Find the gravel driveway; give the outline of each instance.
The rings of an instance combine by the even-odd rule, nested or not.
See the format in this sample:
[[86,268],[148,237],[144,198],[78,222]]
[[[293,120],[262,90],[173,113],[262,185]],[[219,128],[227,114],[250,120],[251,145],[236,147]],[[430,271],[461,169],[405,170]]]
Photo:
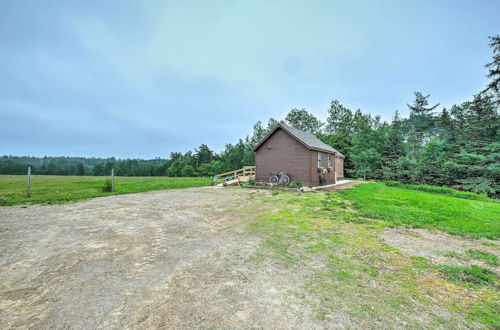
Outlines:
[[259,239],[246,231],[247,224],[255,219],[258,212],[256,196],[267,192],[255,193],[248,189],[207,187],[105,197],[78,203],[62,205],[0,208],[0,328],[121,328],[199,328],[298,327],[309,328],[313,325],[306,306],[302,306],[289,292],[295,284],[300,285],[300,275],[289,273],[274,264],[256,266],[251,257],[259,244]]

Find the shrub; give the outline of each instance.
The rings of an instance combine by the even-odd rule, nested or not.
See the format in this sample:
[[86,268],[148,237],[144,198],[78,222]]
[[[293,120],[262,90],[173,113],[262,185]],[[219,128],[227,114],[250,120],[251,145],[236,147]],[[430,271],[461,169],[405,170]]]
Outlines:
[[300,188],[304,186],[304,185],[301,181],[297,180],[294,180],[290,183],[290,187],[296,188]]
[[112,192],[112,183],[110,179],[106,179],[104,184],[102,188],[101,187],[102,192]]
[[250,179],[248,182],[249,185],[254,185],[256,183],[255,179]]

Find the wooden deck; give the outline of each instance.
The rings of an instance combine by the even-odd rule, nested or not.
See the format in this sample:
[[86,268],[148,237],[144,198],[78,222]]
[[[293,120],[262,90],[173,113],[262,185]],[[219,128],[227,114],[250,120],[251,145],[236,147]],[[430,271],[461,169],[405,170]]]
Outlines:
[[237,185],[241,182],[247,182],[252,179],[255,179],[255,166],[245,166],[240,169],[219,174],[215,175],[212,181],[212,185],[224,186],[230,186]]

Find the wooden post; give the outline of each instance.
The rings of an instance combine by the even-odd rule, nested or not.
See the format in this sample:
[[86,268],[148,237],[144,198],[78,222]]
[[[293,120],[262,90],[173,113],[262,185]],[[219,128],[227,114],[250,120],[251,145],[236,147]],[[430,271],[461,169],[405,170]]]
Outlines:
[[114,176],[114,168],[112,168],[111,173],[111,188],[112,192],[115,192]]
[[30,189],[31,181],[31,166],[28,166],[28,170],[27,187],[27,197],[29,198],[31,195]]

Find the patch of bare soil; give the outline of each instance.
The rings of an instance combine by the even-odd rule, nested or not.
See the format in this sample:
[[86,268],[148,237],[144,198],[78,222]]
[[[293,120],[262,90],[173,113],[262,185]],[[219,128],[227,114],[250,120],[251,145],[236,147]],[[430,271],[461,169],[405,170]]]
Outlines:
[[388,228],[383,231],[381,237],[390,245],[409,255],[414,256],[424,257],[437,264],[469,266],[475,265],[491,269],[500,274],[500,267],[488,265],[484,261],[458,257],[466,255],[467,250],[472,249],[487,252],[496,255],[500,257],[500,250],[497,248],[483,245],[482,243],[486,241],[500,246],[500,241],[488,240],[481,240],[456,236],[437,230],[433,231],[417,228],[410,229],[406,228]]
[[317,189],[318,191],[325,192],[334,192],[346,189],[349,189],[354,187],[360,184],[367,183],[367,181],[349,181],[349,182],[330,187]]
[[260,243],[259,238],[244,231],[249,221],[253,221],[263,207],[258,201],[259,194],[270,194],[245,189],[209,187],[105,197],[74,204],[4,208],[0,209],[0,329],[17,328],[57,329],[78,328],[320,328],[319,323],[313,318],[309,307],[293,294],[294,290],[303,284],[303,273],[290,271],[272,262],[257,267],[251,258]]

